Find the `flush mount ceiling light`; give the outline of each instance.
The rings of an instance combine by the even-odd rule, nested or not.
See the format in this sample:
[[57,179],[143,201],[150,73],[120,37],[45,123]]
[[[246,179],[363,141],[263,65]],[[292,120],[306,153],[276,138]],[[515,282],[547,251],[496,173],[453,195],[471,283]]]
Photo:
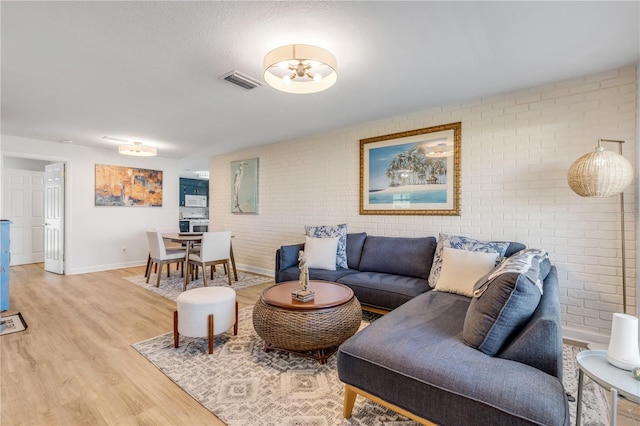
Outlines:
[[333,54],[322,48],[309,45],[296,44],[279,47],[269,52],[264,59],[264,79],[269,85],[278,90],[289,93],[300,94],[316,93],[327,89],[334,85],[337,79],[337,61]]
[[155,147],[146,146],[139,142],[134,142],[131,144],[124,144],[118,146],[118,150],[120,154],[135,156],[157,156],[157,151]]

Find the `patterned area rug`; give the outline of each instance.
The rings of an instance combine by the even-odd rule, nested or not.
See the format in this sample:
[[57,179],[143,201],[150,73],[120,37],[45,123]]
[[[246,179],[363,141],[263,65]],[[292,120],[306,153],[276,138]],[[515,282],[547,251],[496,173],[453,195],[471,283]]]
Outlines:
[[[148,283],[146,283],[146,278],[141,275],[136,275],[124,278],[137,285],[162,296],[175,301],[180,293],[183,292],[184,280],[179,271],[172,270],[169,279],[166,275],[166,265],[160,281],[160,286],[156,287],[157,274],[152,273]],[[263,276],[238,271],[238,281],[234,280],[232,275],[232,284],[231,288],[236,289],[244,288],[266,283],[274,280]],[[210,280],[207,276],[207,286],[228,286],[227,276],[222,272],[222,268],[219,268],[214,274],[214,280]],[[198,279],[190,282],[187,289],[203,287],[203,280],[201,274]]]
[[[252,307],[240,310],[238,336],[224,334],[216,337],[214,354],[207,355],[207,339],[181,337],[180,349],[173,348],[173,334],[169,333],[132,345],[140,353],[201,404],[230,426],[260,425],[303,425],[307,426],[356,425],[412,426],[416,423],[361,397],[357,398],[351,420],[342,417],[343,385],[338,378],[336,368],[336,355],[332,356],[324,366],[314,360],[278,351],[264,352],[263,342],[255,333],[252,323]],[[605,394],[600,387],[586,380],[583,396],[583,425],[606,425],[608,421],[608,407]],[[564,356],[565,368],[565,388],[577,398],[577,366],[574,361],[578,348],[565,346]],[[568,404],[575,425],[576,402]],[[367,315],[363,320],[363,328],[374,318]]]

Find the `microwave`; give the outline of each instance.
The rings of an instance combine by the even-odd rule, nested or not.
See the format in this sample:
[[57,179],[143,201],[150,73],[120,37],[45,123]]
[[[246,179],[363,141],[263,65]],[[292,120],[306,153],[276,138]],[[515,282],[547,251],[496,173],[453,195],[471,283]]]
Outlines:
[[201,195],[185,195],[185,206],[188,207],[206,207],[207,205],[207,196]]

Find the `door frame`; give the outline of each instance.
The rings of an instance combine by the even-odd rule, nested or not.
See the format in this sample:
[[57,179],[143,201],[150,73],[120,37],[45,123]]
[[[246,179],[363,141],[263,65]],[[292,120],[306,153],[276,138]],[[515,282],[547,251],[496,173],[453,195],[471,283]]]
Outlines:
[[[4,176],[4,168],[5,157],[19,158],[46,161],[54,163],[64,163],[65,167],[65,174],[64,189],[65,193],[64,208],[64,229],[63,233],[64,257],[64,275],[67,275],[68,265],[70,263],[72,254],[69,248],[70,235],[72,227],[71,192],[71,186],[69,182],[71,175],[72,160],[69,158],[25,153],[21,152],[2,151],[0,154],[0,188],[2,188]],[[0,217],[4,217],[3,206],[2,191],[0,191]]]

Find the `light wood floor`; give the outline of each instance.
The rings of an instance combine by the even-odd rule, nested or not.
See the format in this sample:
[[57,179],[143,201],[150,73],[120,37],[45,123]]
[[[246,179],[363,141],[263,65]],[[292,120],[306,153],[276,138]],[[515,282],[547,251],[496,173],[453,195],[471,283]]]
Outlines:
[[[42,264],[11,267],[10,308],[6,315],[20,311],[29,325],[27,331],[0,337],[0,422],[1,426],[20,425],[96,425],[100,424],[183,425],[224,425],[221,421],[189,396],[132,348],[131,344],[171,331],[175,303],[124,280],[125,276],[143,274],[143,267],[69,276],[63,276],[44,272]],[[251,306],[270,283],[237,291],[240,308]],[[624,401],[619,405],[618,422],[620,426],[635,425],[628,413],[636,406]],[[632,414],[637,418],[639,409],[635,409]]]
[[[144,274],[141,267],[70,276],[62,276],[45,272],[42,264],[11,267],[10,308],[6,315],[20,311],[28,325],[27,331],[0,337],[0,424],[4,426],[15,425],[147,424],[152,425],[223,425],[221,421],[183,391],[129,345],[173,330],[172,315],[176,303],[124,280],[124,276]],[[263,289],[270,283],[237,291],[240,308],[253,306]]]

